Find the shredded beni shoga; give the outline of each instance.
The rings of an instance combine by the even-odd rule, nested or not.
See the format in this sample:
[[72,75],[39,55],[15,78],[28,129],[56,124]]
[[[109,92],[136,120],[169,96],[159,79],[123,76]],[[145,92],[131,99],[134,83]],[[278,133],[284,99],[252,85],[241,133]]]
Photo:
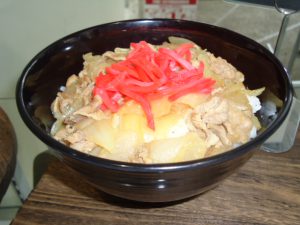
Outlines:
[[84,60],[83,70],[77,75],[71,75],[53,103],[52,108],[53,115],[57,119],[52,128],[52,134],[56,139],[77,150],[101,157],[115,160],[139,163],[162,163],[192,160],[210,156],[226,151],[246,142],[251,138],[256,136],[256,131],[260,128],[260,124],[254,113],[261,108],[258,97],[265,89],[248,90],[243,83],[244,75],[224,59],[215,56],[211,53],[188,40],[171,36],[168,42],[158,45],[153,45],[144,41],[136,43],[131,43],[129,48],[117,48],[112,51],[108,51],[101,55],[93,55],[89,53],[83,56]]

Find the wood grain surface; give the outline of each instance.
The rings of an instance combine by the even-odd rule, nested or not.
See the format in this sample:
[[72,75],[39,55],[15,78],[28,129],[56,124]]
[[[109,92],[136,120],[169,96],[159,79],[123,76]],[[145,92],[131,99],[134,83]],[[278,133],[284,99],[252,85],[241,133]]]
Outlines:
[[289,153],[277,154],[258,152],[238,171],[221,183],[217,188],[190,199],[174,203],[162,204],[152,204],[131,202],[107,195],[86,184],[61,163],[57,161],[53,162],[18,213],[12,225],[38,224],[55,225],[99,224],[120,225],[148,225],[153,224],[176,225],[251,225],[269,225],[273,224],[292,225],[300,224],[300,133],[298,132],[296,143]]
[[0,203],[2,199],[2,198],[6,191],[13,175],[16,164],[16,153],[17,149],[16,138],[15,134],[14,129],[8,117],[2,108],[0,106]]

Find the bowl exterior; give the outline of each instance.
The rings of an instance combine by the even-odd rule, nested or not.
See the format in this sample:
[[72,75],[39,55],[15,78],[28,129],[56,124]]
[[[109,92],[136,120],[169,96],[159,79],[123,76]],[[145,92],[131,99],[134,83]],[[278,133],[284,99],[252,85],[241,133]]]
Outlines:
[[[287,115],[292,101],[292,86],[286,71],[278,60],[266,49],[252,40],[229,30],[201,23],[177,20],[158,19],[160,20],[144,20],[124,21],[101,25],[83,30],[62,38],[46,48],[34,57],[24,70],[18,82],[16,92],[17,103],[20,114],[31,131],[49,146],[61,160],[90,183],[101,190],[110,194],[132,200],[151,202],[175,201],[196,195],[216,186],[219,182],[232,173],[249,159],[257,147],[276,131]],[[226,153],[207,159],[182,163],[155,165],[142,165],[118,162],[102,159],[85,154],[69,148],[58,142],[49,135],[49,131],[54,120],[50,110],[50,106],[61,86],[65,84],[68,77],[73,74],[77,74],[82,68],[82,55],[86,53],[101,54],[116,47],[128,47],[130,42],[136,42],[144,40],[154,44],[159,44],[167,40],[169,36],[177,36],[189,39],[218,56],[224,58],[244,74],[246,86],[251,89],[266,87],[284,103],[279,109],[276,118],[271,118],[263,123],[263,131],[252,141]],[[42,107],[45,111],[45,116],[37,116],[35,112]],[[258,115],[263,121],[263,115]],[[265,99],[260,99],[263,104]]]
[[196,163],[192,166],[187,167],[183,169],[174,167],[170,169],[163,168],[159,170],[141,171],[137,170],[127,171],[120,169],[115,169],[97,164],[91,164],[71,157],[67,155],[63,155],[57,151],[55,151],[58,157],[76,173],[96,188],[106,193],[119,197],[131,200],[145,202],[168,202],[182,200],[202,193],[215,187],[224,179],[234,172],[245,163],[246,163],[255,151],[252,148],[251,150],[234,158],[229,158],[220,162],[204,166]]

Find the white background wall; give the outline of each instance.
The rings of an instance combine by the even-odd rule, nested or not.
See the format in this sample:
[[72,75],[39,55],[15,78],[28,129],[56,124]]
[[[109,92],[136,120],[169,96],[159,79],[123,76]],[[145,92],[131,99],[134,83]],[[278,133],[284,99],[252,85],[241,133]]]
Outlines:
[[21,71],[29,60],[38,52],[52,42],[65,35],[84,28],[95,25],[116,20],[124,19],[124,8],[125,4],[124,0],[63,0],[0,0],[0,64],[1,72],[0,97],[5,98],[9,98],[14,97],[15,82]]
[[[125,0],[23,0],[0,0],[0,106],[5,110],[12,122],[16,131],[18,146],[17,168],[15,178],[21,190],[22,197],[27,197],[32,187],[33,173],[33,161],[35,156],[39,153],[48,148],[34,136],[23,123],[18,113],[15,102],[15,88],[17,80],[22,70],[32,57],[48,45],[60,38],[75,31],[99,24],[125,19]],[[12,191],[10,191],[9,197],[2,202],[2,206],[13,204],[19,201],[14,201]]]

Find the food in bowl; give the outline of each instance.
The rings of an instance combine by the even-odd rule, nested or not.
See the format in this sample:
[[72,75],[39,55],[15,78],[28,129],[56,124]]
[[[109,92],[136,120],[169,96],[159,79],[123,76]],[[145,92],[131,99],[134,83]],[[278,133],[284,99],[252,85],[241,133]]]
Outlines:
[[52,104],[51,108],[56,121],[52,127],[51,133],[55,139],[77,150],[100,157],[114,160],[138,163],[167,163],[193,160],[211,156],[227,151],[250,140],[256,136],[256,131],[260,129],[260,124],[255,114],[260,108],[260,103],[257,97],[263,92],[264,88],[250,90],[243,84],[244,75],[224,59],[215,56],[207,50],[186,39],[170,37],[169,42],[165,42],[160,45],[153,45],[144,41],[132,43],[129,48],[116,48],[101,55],[93,55],[89,52],[83,56],[83,69],[78,75],[74,74],[70,76]]
[[[79,179],[86,180],[98,189],[112,195],[137,201],[150,202],[167,202],[181,200],[197,195],[213,188],[248,161],[263,142],[273,134],[287,117],[292,101],[292,85],[286,71],[280,62],[271,52],[251,39],[226,29],[197,22],[177,20],[157,19],[144,19],[142,20],[120,21],[88,28],[66,36],[48,46],[34,57],[24,69],[17,84],[16,95],[17,104],[21,117],[31,131],[42,141],[47,144],[54,154],[67,166],[80,175]],[[262,127],[254,139],[231,150],[217,155],[196,160],[173,163],[147,164],[118,161],[94,156],[92,152],[87,153],[70,148],[70,144],[66,145],[55,140],[49,133],[54,120],[50,107],[60,88],[67,80],[70,75],[79,73],[82,68],[82,55],[91,52],[99,55],[109,50],[113,50],[117,47],[128,48],[129,43],[143,40],[153,44],[160,44],[168,40],[167,38],[172,35],[188,38],[214,54],[227,60],[245,75],[244,85],[250,89],[258,89],[265,86],[264,94],[259,97],[262,107],[256,114],[260,121]],[[272,93],[283,102],[276,109],[276,115],[266,118],[264,112],[268,100],[265,96],[268,91]],[[36,110],[43,108],[43,113],[36,115]],[[213,86],[215,91],[218,81]]]

